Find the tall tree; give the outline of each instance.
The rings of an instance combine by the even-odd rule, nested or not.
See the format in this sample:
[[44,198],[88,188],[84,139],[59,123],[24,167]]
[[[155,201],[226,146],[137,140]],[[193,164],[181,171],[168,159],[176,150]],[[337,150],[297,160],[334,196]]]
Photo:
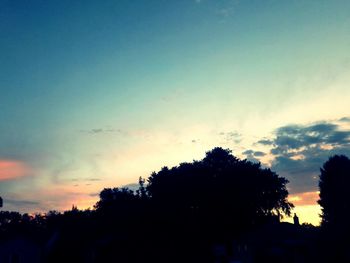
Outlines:
[[329,160],[325,162],[323,166],[320,170],[321,174],[320,175],[319,187],[320,191],[320,199],[318,202],[322,208],[322,225],[334,227],[344,227],[348,225],[348,221],[350,214],[350,200],[349,196],[350,176],[350,159],[343,155],[336,155],[329,158]]

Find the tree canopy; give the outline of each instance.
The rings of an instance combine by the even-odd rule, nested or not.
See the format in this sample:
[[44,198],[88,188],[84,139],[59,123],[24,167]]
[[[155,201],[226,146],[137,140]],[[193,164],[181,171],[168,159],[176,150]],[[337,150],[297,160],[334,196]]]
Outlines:
[[277,216],[290,215],[291,209],[293,205],[287,201],[288,192],[286,188],[288,181],[284,178],[279,176],[274,172],[267,168],[263,168],[259,163],[253,163],[246,160],[241,160],[233,156],[230,150],[217,147],[208,152],[203,160],[184,163],[170,169],[165,167],[158,172],[151,175],[148,180],[147,190],[151,199],[158,207],[158,208],[176,215],[182,214],[187,217],[189,214],[196,215],[200,219],[207,219],[216,224],[235,224],[239,227],[248,226],[256,223],[265,217],[274,215]]

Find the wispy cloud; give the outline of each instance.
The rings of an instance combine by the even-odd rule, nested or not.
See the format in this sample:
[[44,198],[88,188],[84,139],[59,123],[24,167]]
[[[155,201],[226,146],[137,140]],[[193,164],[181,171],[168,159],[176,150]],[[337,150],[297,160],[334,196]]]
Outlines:
[[223,2],[218,8],[215,13],[223,18],[226,18],[232,16],[236,11],[238,4],[239,6],[240,1],[238,0],[226,0],[228,1],[223,1]]
[[261,151],[256,151],[253,153],[255,157],[261,157],[266,155],[267,154]]
[[6,199],[4,199],[4,202],[7,206],[8,204],[13,205],[18,207],[18,206],[22,207],[23,206],[27,207],[28,206],[33,206],[37,207],[40,203],[39,201],[23,200]]
[[242,140],[242,134],[236,131],[231,131],[233,132],[220,132],[219,135],[223,138],[226,143],[230,143],[232,142],[236,144],[240,143]]
[[256,144],[268,145],[272,145],[273,143],[273,141],[269,139],[265,139],[267,138],[259,140]]
[[248,149],[250,150],[245,150],[245,151],[241,153],[246,156],[247,160],[254,162],[260,162],[259,157],[262,157],[266,155],[265,153],[261,151],[256,151],[252,150]]
[[97,181],[101,181],[101,179],[99,178],[89,178],[85,180],[88,181],[93,182]]
[[85,130],[80,130],[80,132],[94,135],[100,134],[113,133],[122,133],[124,132],[120,129],[108,128],[91,128],[93,129]]

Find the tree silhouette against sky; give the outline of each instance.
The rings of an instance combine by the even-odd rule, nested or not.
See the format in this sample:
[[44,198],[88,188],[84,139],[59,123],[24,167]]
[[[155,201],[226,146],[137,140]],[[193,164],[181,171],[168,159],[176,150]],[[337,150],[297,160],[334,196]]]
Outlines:
[[331,157],[324,164],[321,170],[319,185],[320,193],[320,199],[318,202],[322,208],[322,225],[333,227],[343,227],[347,226],[350,213],[349,193],[350,179],[350,159],[343,155],[336,155]]
[[261,167],[260,163],[253,163],[246,160],[241,160],[233,156],[230,150],[217,147],[208,152],[203,160],[190,163],[184,163],[170,169],[165,167],[158,172],[151,175],[148,180],[147,190],[152,202],[157,206],[158,210],[177,218],[181,215],[185,217],[194,217],[199,222],[209,225],[221,226],[226,229],[251,227],[267,217],[289,215],[293,205],[287,201],[288,192],[286,188],[287,180],[268,169]]

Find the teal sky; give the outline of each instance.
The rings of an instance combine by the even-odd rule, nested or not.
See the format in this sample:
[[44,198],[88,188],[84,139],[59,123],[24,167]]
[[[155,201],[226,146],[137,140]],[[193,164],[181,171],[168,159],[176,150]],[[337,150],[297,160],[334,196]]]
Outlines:
[[[235,0],[127,1],[17,1],[0,1],[0,162],[0,193],[8,203],[8,208],[24,211],[42,211],[68,208],[74,203],[84,207],[91,206],[97,199],[96,194],[104,187],[118,186],[136,182],[139,176],[147,177],[151,172],[165,166],[204,157],[204,152],[215,146],[231,148],[234,154],[243,158],[250,156],[243,152],[251,149],[264,152],[259,160],[273,168],[277,157],[266,146],[256,143],[262,139],[278,137],[278,128],[292,124],[308,126],[318,123],[336,123],[338,130],[348,130],[347,122],[338,120],[350,115],[350,2],[337,0],[319,1]],[[327,150],[345,152],[348,141],[341,141]],[[317,180],[313,189],[290,188],[296,193],[317,191]],[[316,175],[322,162],[315,169]]]

